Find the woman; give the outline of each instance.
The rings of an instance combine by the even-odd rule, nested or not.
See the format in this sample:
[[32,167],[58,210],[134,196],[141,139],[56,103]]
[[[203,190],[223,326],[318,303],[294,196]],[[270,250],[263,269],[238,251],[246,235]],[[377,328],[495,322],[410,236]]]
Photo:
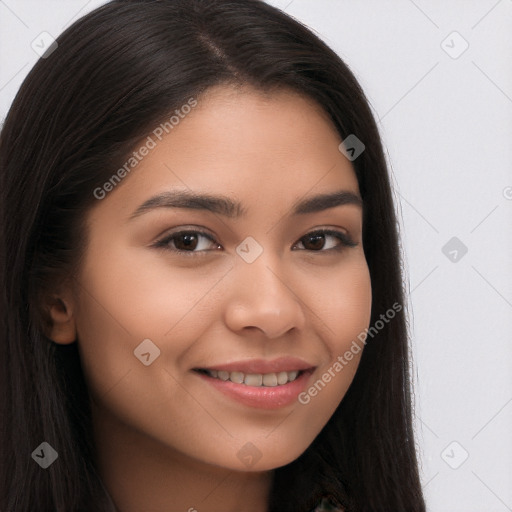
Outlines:
[[14,511],[288,511],[424,511],[412,428],[407,337],[396,225],[388,175],[376,125],[357,81],[341,59],[306,28],[273,7],[256,0],[116,0],[96,10],[72,25],[34,67],[19,91],[3,127],[0,142],[2,237],[2,386],[6,391],[2,412],[1,510]]

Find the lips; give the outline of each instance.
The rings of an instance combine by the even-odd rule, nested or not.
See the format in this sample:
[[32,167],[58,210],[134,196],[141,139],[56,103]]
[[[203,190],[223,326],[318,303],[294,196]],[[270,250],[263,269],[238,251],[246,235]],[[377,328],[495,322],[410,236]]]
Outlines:
[[[308,371],[301,371],[295,380],[282,385],[272,386],[252,386],[244,384],[239,384],[229,381],[231,380],[223,381],[217,378],[213,378],[204,373],[196,372],[196,375],[210,388],[224,396],[234,403],[253,408],[270,410],[284,408],[297,403],[299,394],[305,390],[313,375]],[[213,395],[211,399],[216,399]]]
[[258,360],[254,359],[209,366],[204,368],[195,368],[194,370],[203,380],[225,395],[248,406],[266,409],[274,409],[293,404],[297,399],[298,394],[303,390],[315,369],[313,365],[300,358],[285,357],[273,360]]

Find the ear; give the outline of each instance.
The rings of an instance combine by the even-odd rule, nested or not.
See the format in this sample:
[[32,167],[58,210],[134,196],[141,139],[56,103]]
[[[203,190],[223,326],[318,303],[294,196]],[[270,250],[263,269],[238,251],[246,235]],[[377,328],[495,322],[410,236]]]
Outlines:
[[77,337],[76,324],[73,312],[72,301],[61,297],[53,296],[47,305],[50,323],[47,336],[57,344],[70,344],[76,341]]

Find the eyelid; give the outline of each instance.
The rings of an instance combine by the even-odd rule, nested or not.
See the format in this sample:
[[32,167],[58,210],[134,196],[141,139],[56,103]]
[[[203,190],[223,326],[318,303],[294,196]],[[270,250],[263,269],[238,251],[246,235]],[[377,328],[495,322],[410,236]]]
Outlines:
[[205,254],[209,252],[208,250],[194,251],[185,251],[168,247],[169,242],[177,235],[191,233],[197,235],[203,236],[213,243],[220,246],[220,245],[215,236],[202,228],[195,226],[181,226],[175,230],[166,232],[166,233],[158,238],[151,246],[152,247],[164,249],[179,254],[185,254],[188,256],[196,256],[200,254]]
[[355,247],[359,244],[353,240],[351,236],[347,233],[339,229],[327,228],[321,228],[316,228],[310,231],[301,237],[294,245],[294,247],[305,237],[314,235],[319,234],[328,236],[332,236],[336,238],[341,242],[340,246],[335,247],[330,249],[315,251],[311,251],[309,252],[327,253],[338,250],[339,252],[345,248],[350,248]]
[[[204,256],[213,251],[211,250],[187,251],[169,247],[169,244],[173,238],[182,234],[193,234],[202,236],[218,246],[222,247],[220,243],[216,240],[216,236],[205,230],[202,227],[190,225],[192,226],[181,226],[165,233],[150,246],[170,251],[176,254],[190,256]],[[338,239],[340,243],[336,246],[328,249],[313,250],[303,249],[299,250],[312,253],[320,253],[331,254],[336,251],[340,252],[347,248],[351,248],[355,247],[359,244],[353,240],[350,234],[340,229],[336,229],[324,227],[318,227],[309,231],[298,239],[292,246],[292,250],[298,250],[294,248],[300,243],[303,243],[303,239],[308,236],[319,235],[331,236]]]

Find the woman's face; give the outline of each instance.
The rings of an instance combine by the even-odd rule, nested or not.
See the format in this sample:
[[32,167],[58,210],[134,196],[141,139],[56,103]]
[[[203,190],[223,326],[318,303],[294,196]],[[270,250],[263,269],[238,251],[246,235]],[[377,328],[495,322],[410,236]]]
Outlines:
[[[122,181],[90,210],[88,247],[71,303],[81,358],[93,402],[93,417],[97,430],[113,424],[118,432],[129,432],[134,443],[155,442],[163,452],[235,470],[267,470],[287,464],[299,456],[317,436],[342,399],[355,374],[361,353],[335,372],[333,366],[370,322],[371,284],[362,244],[362,211],[357,180],[350,162],[338,149],[341,140],[327,117],[311,101],[285,90],[266,97],[254,91],[219,87],[212,89],[167,133],[150,134],[154,144]],[[307,392],[317,382],[316,392]]]

